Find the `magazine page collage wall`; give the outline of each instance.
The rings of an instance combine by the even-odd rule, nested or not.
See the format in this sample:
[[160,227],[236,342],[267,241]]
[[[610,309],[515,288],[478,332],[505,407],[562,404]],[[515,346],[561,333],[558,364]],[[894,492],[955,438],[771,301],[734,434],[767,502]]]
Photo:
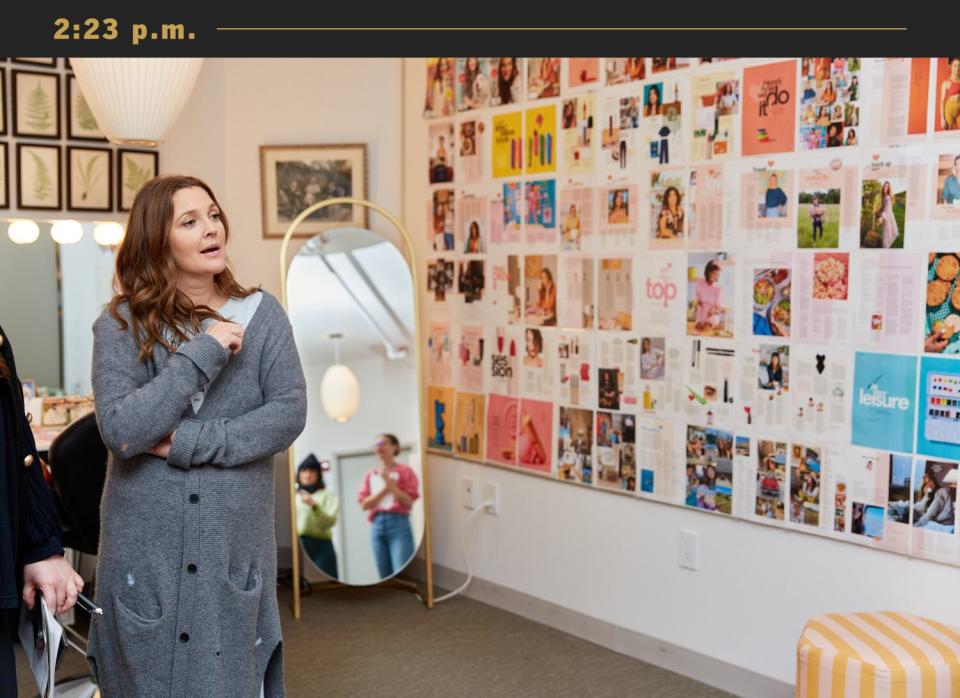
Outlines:
[[431,257],[427,261],[428,447],[432,452],[508,467],[579,485],[815,534],[950,564],[960,564],[956,519],[960,414],[960,58],[500,58],[428,58],[424,110],[429,147],[423,174],[431,188],[424,212]]

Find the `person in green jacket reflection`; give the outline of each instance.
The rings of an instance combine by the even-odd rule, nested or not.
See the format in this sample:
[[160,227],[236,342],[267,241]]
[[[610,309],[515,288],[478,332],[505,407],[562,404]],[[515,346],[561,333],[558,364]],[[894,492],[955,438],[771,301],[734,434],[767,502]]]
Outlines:
[[319,569],[333,579],[338,579],[338,569],[336,552],[333,545],[331,530],[338,520],[340,506],[338,498],[333,492],[326,490],[322,472],[329,469],[329,463],[320,461],[311,453],[298,467],[296,480],[297,498],[297,529],[299,538],[306,553]]

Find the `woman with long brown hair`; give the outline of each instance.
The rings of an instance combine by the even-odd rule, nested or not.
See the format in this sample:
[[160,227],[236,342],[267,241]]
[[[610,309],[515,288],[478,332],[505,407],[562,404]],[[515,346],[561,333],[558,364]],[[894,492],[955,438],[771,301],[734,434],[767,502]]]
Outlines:
[[116,267],[119,291],[94,326],[93,383],[98,425],[111,454],[103,498],[96,599],[106,613],[93,621],[88,655],[104,696],[153,695],[283,696],[280,625],[276,596],[273,455],[288,448],[305,424],[305,384],[289,321],[272,295],[239,285],[227,265],[228,222],[210,187],[194,177],[166,176],[150,180],[135,197]]

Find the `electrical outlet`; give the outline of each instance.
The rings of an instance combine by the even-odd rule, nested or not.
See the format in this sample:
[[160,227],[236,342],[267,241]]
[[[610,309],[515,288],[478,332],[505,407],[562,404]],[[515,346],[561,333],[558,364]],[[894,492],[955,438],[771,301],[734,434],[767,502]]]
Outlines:
[[490,502],[485,508],[486,514],[499,515],[500,511],[500,507],[499,486],[497,482],[491,481],[487,481],[485,485],[483,501]]
[[477,489],[475,479],[468,477],[464,477],[462,480],[462,504],[464,508],[470,509],[474,509],[478,506]]
[[698,532],[686,529],[680,530],[678,554],[678,563],[680,567],[693,570],[697,570],[699,567],[700,542]]

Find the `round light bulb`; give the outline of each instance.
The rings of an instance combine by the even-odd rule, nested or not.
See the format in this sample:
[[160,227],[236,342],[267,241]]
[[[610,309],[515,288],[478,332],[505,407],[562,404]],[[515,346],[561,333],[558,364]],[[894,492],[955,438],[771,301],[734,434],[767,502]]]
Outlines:
[[82,238],[83,232],[81,225],[77,220],[58,220],[53,223],[51,227],[51,236],[55,242],[62,245],[73,244],[77,242]]
[[325,411],[330,418],[341,423],[346,422],[355,415],[359,407],[359,384],[354,374],[348,367],[341,364],[331,365],[326,371],[321,382],[321,401]]
[[119,223],[114,221],[104,222],[96,224],[93,233],[94,239],[96,243],[102,246],[116,246],[122,241],[125,233],[123,226]]
[[8,236],[13,243],[20,244],[30,244],[36,241],[39,237],[39,226],[35,221],[26,219],[12,220],[8,228]]

